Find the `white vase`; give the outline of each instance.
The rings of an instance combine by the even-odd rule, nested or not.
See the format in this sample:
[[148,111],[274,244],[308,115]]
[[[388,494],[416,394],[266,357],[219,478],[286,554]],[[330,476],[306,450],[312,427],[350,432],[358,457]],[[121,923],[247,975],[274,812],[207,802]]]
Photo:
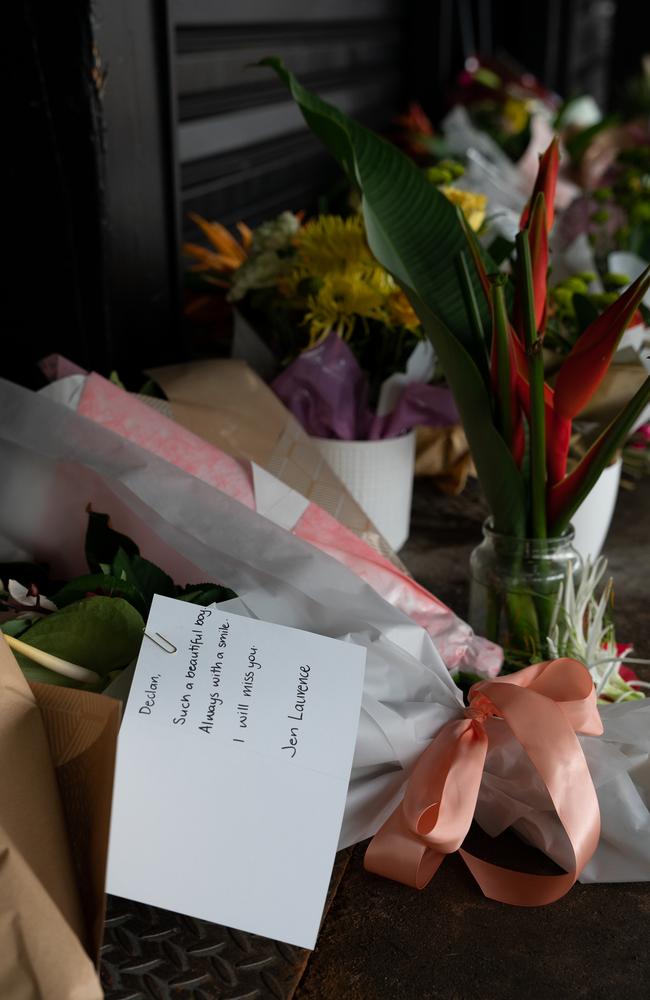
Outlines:
[[593,561],[599,556],[606,538],[615,508],[621,474],[622,462],[620,458],[617,462],[605,468],[591,491],[575,513],[571,520],[575,533],[573,545],[584,560],[588,557]]
[[415,457],[415,430],[405,435],[374,441],[347,441],[312,437],[313,441],[333,471],[343,483],[394,551],[399,550],[407,540],[409,533]]

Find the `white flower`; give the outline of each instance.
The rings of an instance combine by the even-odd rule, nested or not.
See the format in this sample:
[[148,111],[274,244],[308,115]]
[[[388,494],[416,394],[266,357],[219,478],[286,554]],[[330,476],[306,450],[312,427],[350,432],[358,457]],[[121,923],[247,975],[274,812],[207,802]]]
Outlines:
[[291,246],[292,241],[300,226],[300,221],[293,213],[286,211],[276,218],[263,223],[254,231],[248,258],[244,264],[235,272],[228,296],[229,301],[238,302],[251,290],[274,287],[283,266],[284,259],[280,254]]
[[11,598],[19,604],[26,608],[31,607],[51,611],[56,611],[58,610],[55,604],[42,594],[35,596],[29,594],[29,590],[16,580],[9,580],[8,585],[8,592]]
[[266,251],[277,251],[287,248],[300,227],[300,221],[293,213],[286,211],[276,218],[263,223],[254,231],[253,236],[250,255]]

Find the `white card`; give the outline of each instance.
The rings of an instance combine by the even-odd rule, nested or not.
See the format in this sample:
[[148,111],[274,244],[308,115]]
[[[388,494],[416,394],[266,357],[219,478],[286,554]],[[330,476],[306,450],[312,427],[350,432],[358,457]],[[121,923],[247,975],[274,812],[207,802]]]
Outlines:
[[144,638],[119,736],[107,874],[107,892],[308,948],[314,948],[324,906],[342,821],[360,713],[366,648],[298,630],[158,596],[154,598],[146,630],[149,636],[162,636],[178,649],[172,654]]

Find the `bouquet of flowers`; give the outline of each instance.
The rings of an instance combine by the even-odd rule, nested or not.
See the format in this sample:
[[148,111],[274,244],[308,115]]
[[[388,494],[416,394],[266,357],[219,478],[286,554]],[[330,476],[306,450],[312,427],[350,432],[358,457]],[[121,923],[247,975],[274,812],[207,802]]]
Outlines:
[[7,581],[6,586],[0,581],[0,629],[28,680],[102,691],[137,657],[152,600],[155,593],[204,606],[234,597],[233,592],[214,584],[189,584],[183,587],[175,585],[168,574],[142,555],[132,538],[113,530],[108,515],[89,509],[85,543],[85,554],[89,572],[61,584],[48,579],[42,567],[27,563],[0,564],[0,571]]
[[[2,498],[2,558],[16,562],[31,554],[61,578],[73,579],[84,563],[85,504],[110,509],[120,536],[107,539],[118,552],[99,556],[111,568],[130,538],[173,580],[218,578],[239,594],[237,612],[360,644],[367,649],[366,680],[353,768],[340,841],[341,847],[371,836],[400,805],[407,782],[421,772],[437,733],[473,732],[474,720],[465,716],[461,697],[439,652],[443,647],[433,623],[435,609],[424,610],[422,590],[375,554],[364,558],[361,540],[350,539],[310,505],[297,508],[294,495],[275,484],[265,517],[245,469],[187,434],[175,433],[169,420],[104,380],[89,375],[78,410],[3,382],[0,387],[0,454],[6,462],[7,476]],[[646,701],[602,708],[608,738],[581,735],[581,751],[572,732],[573,754],[582,761],[584,781],[593,781],[600,802],[603,848],[596,850],[598,837],[570,863],[560,891],[566,890],[594,852],[582,879],[648,878],[648,839],[638,835],[650,825],[642,794],[650,760]],[[476,818],[490,833],[516,822],[549,854],[564,861],[567,840],[548,806],[546,794],[515,737],[496,719],[498,739],[494,745],[478,744],[487,760]],[[584,667],[561,660],[552,669],[561,689],[563,665],[581,682],[577,697],[595,699],[584,683]],[[381,596],[394,599],[398,583],[404,593],[406,614]],[[493,692],[516,691],[515,683],[492,683]],[[527,700],[541,698],[548,716],[551,698],[532,691]],[[470,794],[462,818],[468,826],[474,809]],[[130,569],[146,569],[131,551]],[[290,531],[286,517],[290,510],[299,523]],[[439,606],[437,615],[447,623],[451,613]],[[467,656],[468,636],[455,651]],[[597,820],[598,808],[591,789],[592,814]],[[479,655],[491,653],[479,645]]]
[[[418,317],[398,283],[369,251],[362,215],[320,215],[308,221],[289,211],[251,231],[240,223],[240,242],[219,224],[194,217],[212,249],[189,243],[185,248],[205,282],[227,288],[229,299],[269,350],[280,373],[272,386],[285,404],[314,436],[355,440],[397,436],[418,423],[454,423],[455,413],[446,389],[428,385],[435,372],[435,360]],[[475,203],[466,204],[474,224],[482,222]],[[449,186],[444,193],[465,203],[465,194]],[[341,399],[347,399],[349,406],[341,412]],[[396,375],[400,380],[397,394],[393,380]]]
[[559,99],[540,84],[531,73],[514,70],[498,62],[480,61],[471,59],[459,77],[455,96],[458,103],[466,107],[474,125],[488,134],[513,161],[519,160],[523,155],[531,139],[531,123],[534,116],[541,113],[550,118],[558,111]]
[[[557,141],[553,141],[541,160],[533,194],[521,215],[513,275],[496,274],[458,212],[403,154],[304,89],[278,60],[268,60],[296,99],[308,123],[360,185],[369,246],[404,289],[434,345],[458,406],[492,517],[487,528],[495,556],[477,576],[481,601],[476,601],[473,622],[483,634],[502,641],[512,666],[546,657],[551,608],[566,571],[566,555],[558,573],[557,549],[567,542],[570,520],[650,399],[650,376],[611,422],[571,472],[566,471],[572,423],[600,385],[620,339],[650,284],[649,269],[586,327],[563,362],[552,387],[545,383],[542,352],[547,313],[548,240],[554,217],[554,198],[559,158]],[[530,578],[531,562],[537,575]]]
[[585,234],[593,251],[597,268],[601,274],[618,269],[620,265],[612,266],[611,254],[632,255],[641,262],[650,260],[650,150],[647,123],[631,122],[621,126],[606,119],[597,126],[572,136],[566,143],[583,188],[583,194],[568,210],[561,226],[561,244],[568,247],[580,234]]

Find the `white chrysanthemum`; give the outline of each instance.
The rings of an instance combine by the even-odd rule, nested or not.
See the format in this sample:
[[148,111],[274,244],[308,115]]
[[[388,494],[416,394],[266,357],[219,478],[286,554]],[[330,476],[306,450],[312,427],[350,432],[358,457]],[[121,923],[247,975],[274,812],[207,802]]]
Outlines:
[[232,302],[240,301],[249,291],[273,287],[283,267],[283,259],[279,253],[288,249],[300,227],[300,221],[293,213],[286,211],[276,218],[263,223],[254,231],[248,259],[234,274],[228,298]]
[[276,218],[263,223],[254,231],[251,248],[251,256],[269,251],[278,251],[287,248],[300,227],[300,221],[291,211],[285,211]]

